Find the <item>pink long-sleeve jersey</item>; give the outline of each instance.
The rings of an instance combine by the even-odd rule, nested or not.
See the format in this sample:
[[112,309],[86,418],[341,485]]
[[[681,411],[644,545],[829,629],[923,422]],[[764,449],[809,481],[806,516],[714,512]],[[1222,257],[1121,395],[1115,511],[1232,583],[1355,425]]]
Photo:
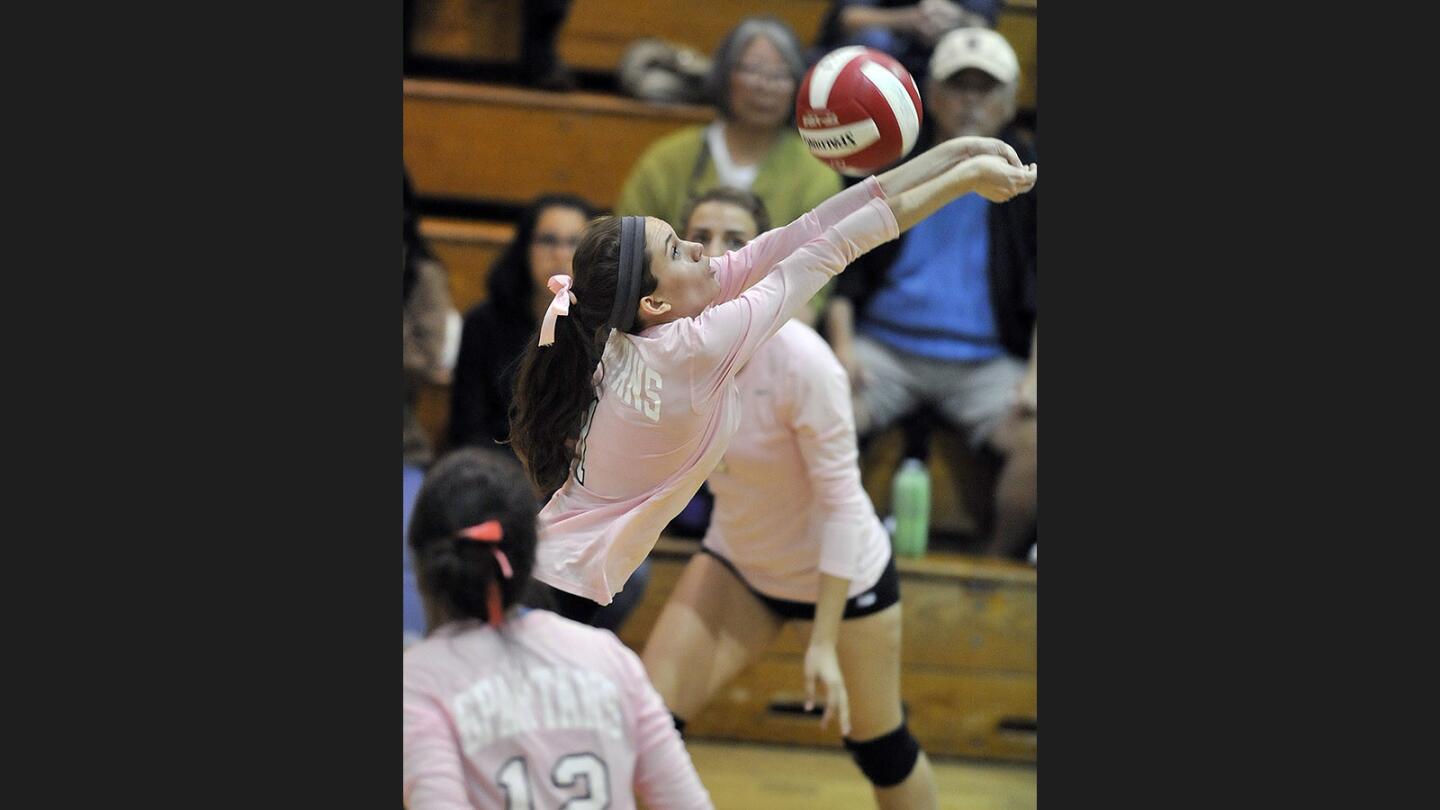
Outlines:
[[788,226],[766,233],[739,250],[711,260],[721,289],[716,303],[697,316],[651,327],[638,335],[612,333],[603,356],[602,391],[578,445],[571,475],[540,512],[540,535],[534,577],[561,590],[607,605],[651,550],[663,529],[682,509],[719,462],[741,419],[741,402],[734,378],[753,355],[832,277],[869,249],[898,236],[899,228],[874,177],[835,196]]
[[531,610],[512,617],[499,631],[475,621],[447,624],[405,651],[403,669],[403,799],[408,810],[491,808],[502,810],[579,806],[634,810],[637,793],[650,809],[714,810],[662,699],[649,682],[640,659],[609,632],[581,625],[547,611]]
[[716,506],[703,543],[734,564],[750,585],[771,597],[814,604],[818,598],[820,572],[850,580],[848,596],[854,597],[876,584],[890,556],[890,542],[862,485],[848,376],[833,352],[814,330],[793,319],[765,344],[736,378],[745,415],[721,462],[708,479]]

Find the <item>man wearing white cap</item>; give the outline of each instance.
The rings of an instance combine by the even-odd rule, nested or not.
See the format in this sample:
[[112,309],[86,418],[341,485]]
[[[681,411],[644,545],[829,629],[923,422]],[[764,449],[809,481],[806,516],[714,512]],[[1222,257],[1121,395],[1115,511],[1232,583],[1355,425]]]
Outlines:
[[[964,433],[973,449],[993,451],[1003,460],[995,490],[993,524],[985,549],[992,554],[1023,559],[1034,539],[1038,505],[1036,486],[1036,195],[1034,191],[1003,204],[991,204],[974,194],[956,200],[900,239],[868,254],[839,279],[828,325],[833,348],[851,375],[858,433],[865,437],[926,406]],[[1033,145],[1013,128],[1020,71],[1015,52],[1001,34],[987,28],[961,28],[944,35],[932,55],[923,98],[936,141],[966,135],[1002,138],[1015,148],[1023,163],[1036,160]]]

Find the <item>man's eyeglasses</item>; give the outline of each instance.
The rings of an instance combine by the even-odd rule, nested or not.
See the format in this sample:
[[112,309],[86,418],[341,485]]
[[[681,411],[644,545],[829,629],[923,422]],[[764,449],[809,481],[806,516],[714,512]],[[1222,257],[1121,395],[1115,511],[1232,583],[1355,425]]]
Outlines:
[[564,247],[573,250],[577,247],[580,240],[579,236],[575,236],[563,238],[553,234],[538,234],[532,239],[532,244],[538,247],[551,248]]

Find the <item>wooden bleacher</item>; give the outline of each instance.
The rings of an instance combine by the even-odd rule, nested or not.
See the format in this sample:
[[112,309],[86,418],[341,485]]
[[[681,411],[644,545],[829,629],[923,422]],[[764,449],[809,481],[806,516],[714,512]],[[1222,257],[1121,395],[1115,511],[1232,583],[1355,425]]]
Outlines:
[[[643,37],[658,37],[693,48],[708,56],[713,54],[727,33],[743,18],[758,15],[776,16],[790,26],[803,46],[813,43],[830,2],[825,0],[698,0],[669,4],[662,15],[655,4],[640,2],[614,2],[610,0],[575,0],[558,38],[557,49],[561,59],[577,68],[596,71],[614,71],[624,51],[633,40]],[[683,24],[673,24],[673,20],[684,20]]]
[[710,121],[714,116],[710,107],[687,105],[661,105],[596,93],[555,94],[502,86],[408,79],[403,82],[403,156],[418,196],[523,204],[544,192],[575,193],[602,208],[611,208],[635,160],[653,141],[680,128]]
[[515,226],[509,223],[476,221],[458,219],[422,218],[419,227],[420,233],[447,269],[453,305],[463,315],[487,297],[488,274],[490,267],[513,237]]
[[[908,707],[911,729],[929,754],[1034,762],[1036,758],[1036,571],[1027,565],[932,551],[923,559],[898,559],[902,597],[902,696]],[[686,737],[784,743],[839,748],[841,743],[834,729],[820,731],[817,717],[798,712],[804,701],[803,659],[809,625],[788,625],[763,656],[727,686],[702,714],[688,721]],[[621,629],[621,640],[639,653],[691,554],[699,547],[696,541],[662,537],[651,555],[651,573],[644,599]]]
[[[556,43],[561,60],[580,70],[613,73],[625,48],[637,38],[660,37],[711,56],[727,31],[742,17],[757,14],[773,14],[788,23],[806,47],[814,42],[829,1],[825,0],[689,0],[668,5],[666,14],[658,14],[654,5],[638,0],[574,0]],[[415,53],[429,58],[459,62],[512,63],[519,59],[520,0],[433,0],[418,5],[412,44]],[[1020,109],[1033,112],[1036,108],[1037,0],[1006,0],[995,26],[1014,46],[1023,72],[1018,98]],[[685,25],[669,24],[672,19],[684,19]]]
[[[663,7],[635,0],[574,0],[555,44],[562,60],[578,69],[597,72],[613,72],[625,48],[636,39],[657,36],[711,55],[727,32],[743,17],[761,14],[777,16],[793,28],[803,44],[813,42],[829,0],[708,0],[671,3]],[[467,62],[505,63],[519,59],[520,0],[431,0],[418,5],[411,48],[425,57]]]

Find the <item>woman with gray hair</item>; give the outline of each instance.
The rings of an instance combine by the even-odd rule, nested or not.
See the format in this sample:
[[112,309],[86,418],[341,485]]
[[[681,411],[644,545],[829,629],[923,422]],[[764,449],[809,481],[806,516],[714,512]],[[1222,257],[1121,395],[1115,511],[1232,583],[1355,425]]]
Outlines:
[[712,124],[685,128],[652,143],[631,170],[615,207],[616,216],[647,215],[659,218],[677,228],[684,228],[680,218],[685,201],[718,186],[729,186],[752,192],[762,200],[778,225],[788,224],[842,189],[841,177],[810,154],[793,126],[795,96],[805,69],[800,43],[790,27],[775,17],[759,16],[745,19],[729,32],[716,51],[709,86],[719,116]]

